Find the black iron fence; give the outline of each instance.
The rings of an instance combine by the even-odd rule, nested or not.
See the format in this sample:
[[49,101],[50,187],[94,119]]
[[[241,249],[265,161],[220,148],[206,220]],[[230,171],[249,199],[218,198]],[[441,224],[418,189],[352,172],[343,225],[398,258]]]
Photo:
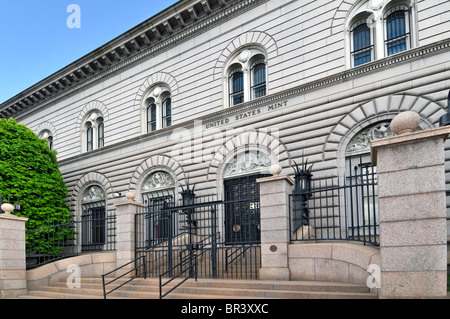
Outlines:
[[[240,214],[239,218],[230,219],[228,210],[232,203],[207,199],[196,198],[194,201],[174,207],[154,207],[142,209],[136,216],[135,222],[136,248],[136,257],[146,256],[149,277],[161,277],[171,278],[180,274],[191,277],[195,258],[197,276],[201,278],[216,278],[257,279],[261,260],[260,247],[259,241],[255,241],[254,230],[243,227],[249,218],[254,218],[254,202],[249,200],[247,210],[234,210],[234,214]],[[232,240],[231,239],[250,238],[249,242]],[[233,231],[236,236],[230,236]],[[248,230],[252,234],[245,234]],[[243,205],[240,199],[239,205]]]
[[115,251],[116,247],[116,215],[115,210],[106,211],[104,208],[96,210],[94,214],[83,214],[80,220],[74,220],[70,217],[62,219],[54,219],[42,221],[33,221],[33,225],[27,225],[26,236],[26,257],[27,269],[31,269],[64,258],[73,257],[85,252]]
[[376,168],[369,163],[364,163],[362,159],[348,160],[347,176],[341,180],[337,177],[315,180],[310,181],[309,189],[297,189],[290,197],[290,219],[291,241],[320,240],[352,240],[377,245],[379,244],[379,222]]

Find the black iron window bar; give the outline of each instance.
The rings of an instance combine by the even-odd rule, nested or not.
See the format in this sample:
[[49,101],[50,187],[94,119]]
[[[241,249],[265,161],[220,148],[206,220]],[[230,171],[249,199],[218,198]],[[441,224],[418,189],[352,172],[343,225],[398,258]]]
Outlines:
[[81,220],[75,220],[70,216],[63,218],[57,218],[40,221],[34,221],[32,226],[27,225],[26,236],[27,240],[26,247],[27,269],[31,269],[60,259],[77,256],[82,252],[116,251],[116,215],[115,210],[99,210],[93,214],[83,214]]

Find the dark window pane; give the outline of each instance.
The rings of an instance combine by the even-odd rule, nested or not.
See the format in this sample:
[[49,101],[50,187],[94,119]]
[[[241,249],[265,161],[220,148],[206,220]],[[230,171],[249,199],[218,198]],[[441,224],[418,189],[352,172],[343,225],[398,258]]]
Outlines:
[[172,124],[172,115],[171,98],[166,98],[163,103],[163,127],[170,127]]
[[230,80],[231,91],[230,94],[230,104],[231,106],[239,104],[244,102],[244,90],[243,77],[243,73],[241,72],[236,72],[231,75]]
[[358,26],[353,30],[353,43],[354,49],[353,53],[354,65],[355,66],[370,62],[372,58],[372,47],[370,30],[367,24],[362,24]]
[[89,126],[87,130],[87,151],[89,151],[93,150],[93,130],[92,126]]
[[253,98],[258,98],[266,95],[266,67],[264,63],[261,63],[256,65],[253,69],[252,74],[253,72],[253,82],[252,84]]
[[407,49],[407,37],[405,15],[406,17],[405,11],[400,10],[392,13],[386,18],[387,39],[386,40],[387,50],[387,54],[390,55],[403,51]]
[[147,131],[150,132],[155,131],[156,129],[156,104],[151,104],[147,109]]

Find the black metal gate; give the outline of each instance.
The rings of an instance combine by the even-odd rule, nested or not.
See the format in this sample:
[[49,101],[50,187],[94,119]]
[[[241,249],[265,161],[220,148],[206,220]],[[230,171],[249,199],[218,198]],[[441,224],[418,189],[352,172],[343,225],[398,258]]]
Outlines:
[[259,244],[261,239],[260,236],[260,201],[259,184],[255,181],[259,178],[266,177],[269,175],[250,175],[227,180],[224,181],[225,197],[225,242],[229,244]]
[[[182,193],[183,201],[180,206],[169,205],[166,201],[165,205],[158,205],[142,209],[136,216],[136,258],[146,255],[148,276],[157,277],[164,273],[166,277],[173,277],[181,273],[188,268],[193,269],[192,264],[196,263],[197,275],[201,278],[218,278],[257,279],[261,262],[260,243],[259,187],[255,179],[261,176],[255,176],[244,180],[225,183],[226,195],[226,201],[212,200],[208,198],[196,198],[192,191],[188,189]],[[247,194],[246,199],[242,194]]]

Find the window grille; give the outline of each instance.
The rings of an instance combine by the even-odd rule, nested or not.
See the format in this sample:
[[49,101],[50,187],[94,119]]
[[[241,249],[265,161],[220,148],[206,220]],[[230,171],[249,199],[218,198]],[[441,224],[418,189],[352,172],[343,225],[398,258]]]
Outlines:
[[253,99],[265,96],[266,94],[266,66],[265,64],[260,62],[255,65],[252,70],[252,93]]
[[365,63],[371,62],[372,58],[373,47],[371,39],[371,32],[369,27],[364,23],[357,26],[353,29],[353,47],[354,49],[352,53],[354,67]]
[[98,147],[104,147],[104,123],[102,119],[98,127]]
[[93,150],[93,128],[91,124],[90,123],[87,129],[87,151],[89,151]]
[[386,18],[386,48],[388,56],[405,50],[407,49],[409,38],[409,34],[407,26],[407,15],[408,11],[403,9],[399,9],[389,14]]
[[172,124],[172,111],[171,98],[169,97],[163,101],[163,128],[168,127],[170,127]]
[[83,252],[90,251],[102,251],[106,241],[106,222],[106,201],[101,201],[95,203],[83,204],[83,210],[81,218],[82,222],[82,229],[81,233],[82,237],[81,241],[81,249]]
[[244,80],[243,73],[241,69],[236,69],[230,76],[230,106],[232,106],[240,104],[244,102]]
[[157,128],[156,106],[156,104],[153,103],[149,105],[147,109],[147,121],[148,119],[147,126],[147,132],[151,132],[156,130]]
[[259,185],[255,180],[269,175],[252,175],[226,180],[224,181],[225,195],[225,242],[228,244],[246,243],[244,244],[260,243],[260,202]]

